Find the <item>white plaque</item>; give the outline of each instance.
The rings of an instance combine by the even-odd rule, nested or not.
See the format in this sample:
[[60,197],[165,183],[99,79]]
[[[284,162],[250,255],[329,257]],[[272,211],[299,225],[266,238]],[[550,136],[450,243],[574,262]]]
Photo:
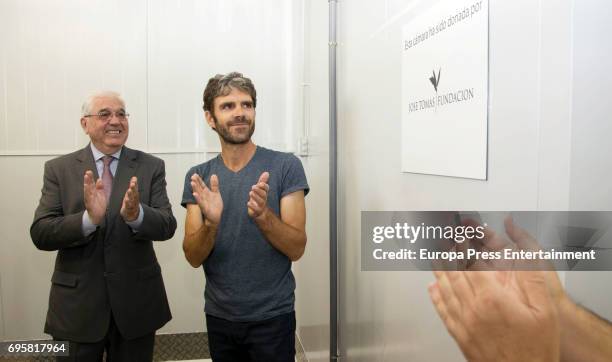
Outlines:
[[402,82],[402,171],[417,173],[470,178],[486,180],[487,176],[488,32],[488,0],[441,0],[403,27]]

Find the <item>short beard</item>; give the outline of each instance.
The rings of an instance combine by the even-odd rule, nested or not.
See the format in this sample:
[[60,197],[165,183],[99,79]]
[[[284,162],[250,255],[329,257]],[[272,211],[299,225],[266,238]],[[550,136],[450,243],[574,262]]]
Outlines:
[[247,119],[243,116],[241,119],[241,122],[245,122],[249,124],[249,131],[247,137],[235,137],[230,133],[229,128],[233,122],[229,122],[227,127],[220,127],[219,123],[214,114],[211,114],[215,124],[215,128],[214,129],[218,134],[226,143],[236,145],[245,144],[250,141],[255,129],[255,125],[253,121]]

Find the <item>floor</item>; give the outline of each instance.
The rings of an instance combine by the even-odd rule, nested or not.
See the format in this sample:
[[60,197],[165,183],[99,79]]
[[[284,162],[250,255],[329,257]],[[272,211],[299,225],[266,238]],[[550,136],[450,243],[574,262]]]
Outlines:
[[[211,362],[208,344],[208,339],[206,333],[185,333],[183,334],[166,334],[156,335],[153,359],[156,362],[160,361],[175,362],[179,361],[184,362]],[[35,361],[40,362],[55,361],[55,357],[41,357],[11,358],[5,359],[3,356],[0,361],[31,362]],[[298,338],[296,338],[296,361],[307,361],[303,350]]]

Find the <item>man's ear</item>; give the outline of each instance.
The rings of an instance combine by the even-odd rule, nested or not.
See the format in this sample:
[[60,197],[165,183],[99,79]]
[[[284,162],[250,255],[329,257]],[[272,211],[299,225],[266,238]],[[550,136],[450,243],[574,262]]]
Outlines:
[[205,114],[205,119],[210,127],[214,130],[216,130],[215,123],[214,119],[210,111],[205,111],[204,116]]
[[86,135],[87,133],[87,119],[84,117],[83,116],[80,120],[80,123],[82,128]]

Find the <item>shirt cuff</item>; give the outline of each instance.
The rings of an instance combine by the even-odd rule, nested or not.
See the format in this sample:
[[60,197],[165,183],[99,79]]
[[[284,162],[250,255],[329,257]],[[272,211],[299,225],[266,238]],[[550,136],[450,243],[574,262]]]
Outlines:
[[97,227],[91,220],[87,211],[87,210],[83,213],[82,222],[82,232],[85,237],[89,236],[89,235],[95,231]]
[[133,232],[137,232],[141,225],[143,221],[144,217],[144,212],[143,208],[141,204],[139,204],[139,215],[137,219],[133,221],[127,222],[126,220],[126,224],[131,228]]

